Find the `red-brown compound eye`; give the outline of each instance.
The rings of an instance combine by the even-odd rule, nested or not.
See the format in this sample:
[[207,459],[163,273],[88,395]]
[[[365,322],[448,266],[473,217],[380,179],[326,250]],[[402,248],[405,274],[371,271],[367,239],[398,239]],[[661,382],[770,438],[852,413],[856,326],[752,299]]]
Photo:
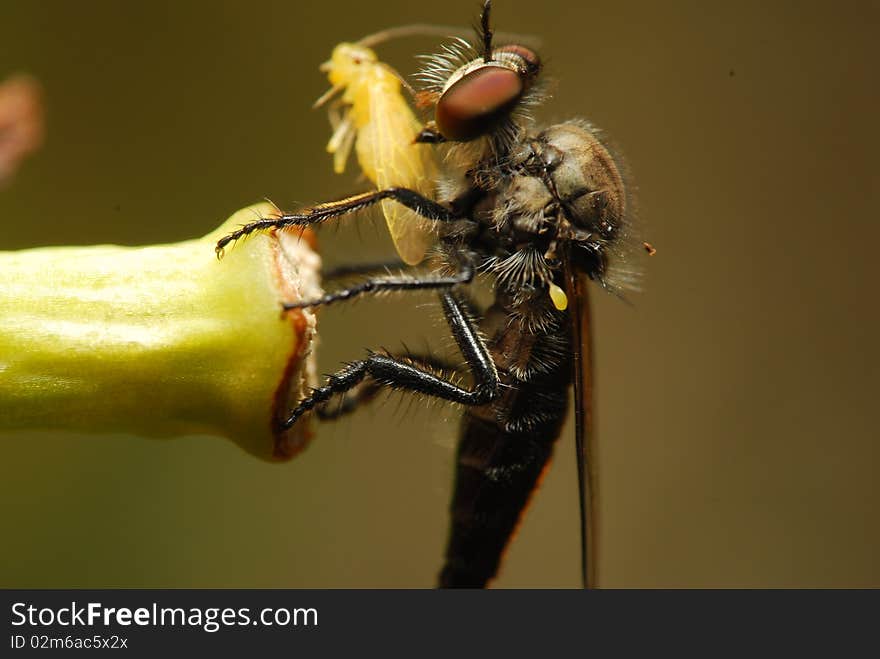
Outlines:
[[526,73],[530,75],[535,75],[540,70],[541,66],[540,58],[535,52],[524,46],[512,44],[497,48],[493,52],[493,59],[498,60],[505,54],[513,55],[521,60]]
[[470,141],[488,133],[496,123],[510,112],[520,98],[524,90],[524,83],[520,74],[508,68],[488,64],[468,73],[449,87],[442,95],[437,104],[436,111],[436,121],[439,132],[449,141]]

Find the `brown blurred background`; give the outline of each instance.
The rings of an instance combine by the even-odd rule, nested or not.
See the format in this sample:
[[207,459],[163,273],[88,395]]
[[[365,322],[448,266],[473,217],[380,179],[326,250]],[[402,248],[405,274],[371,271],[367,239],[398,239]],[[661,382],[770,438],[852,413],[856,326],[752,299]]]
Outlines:
[[[496,28],[540,35],[556,93],[540,114],[545,122],[583,115],[603,127],[625,153],[634,176],[647,236],[660,251],[648,264],[646,290],[628,306],[597,291],[598,406],[604,498],[602,582],[608,586],[880,586],[877,393],[878,383],[878,168],[877,3],[536,2],[496,0]],[[172,242],[206,233],[233,211],[265,196],[288,208],[361,189],[353,176],[335,177],[323,148],[329,133],[326,117],[309,106],[328,86],[317,69],[335,44],[383,27],[411,22],[470,23],[479,9],[476,0],[431,3],[97,2],[23,2],[6,2],[0,27],[0,77],[25,70],[43,81],[48,109],[48,141],[0,195],[1,249],[51,244]],[[0,437],[0,587],[108,586],[243,587],[430,586],[442,559],[457,417],[455,409],[394,397],[343,421],[322,427],[311,449],[284,466],[262,464],[223,439],[204,437],[164,441],[42,433]],[[498,587],[576,586],[579,579],[572,435],[567,428],[554,465],[508,556]],[[326,310],[321,319],[321,369],[327,372],[371,346],[448,345],[434,318],[409,300],[389,299]],[[326,264],[369,259],[392,253],[380,220],[321,233]],[[411,39],[380,49],[384,58],[409,74],[416,69],[412,54],[434,50],[432,39]]]

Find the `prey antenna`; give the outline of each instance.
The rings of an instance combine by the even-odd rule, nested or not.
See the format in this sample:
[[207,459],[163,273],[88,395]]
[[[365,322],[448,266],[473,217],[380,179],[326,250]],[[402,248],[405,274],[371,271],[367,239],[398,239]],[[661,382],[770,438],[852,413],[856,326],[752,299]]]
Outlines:
[[[473,33],[474,27],[450,25],[419,23],[415,23],[388,28],[368,35],[358,40],[357,45],[371,48],[384,43],[402,38],[417,37],[432,37],[447,38],[454,37],[469,38]],[[495,37],[505,42],[518,43],[537,49],[542,45],[541,39],[535,35],[510,32],[493,32],[489,27],[489,12],[486,7],[492,2],[486,2],[481,15],[481,27],[476,30],[484,44],[485,55],[485,43],[484,36],[488,33],[490,46]]]
[[484,63],[489,63],[492,59],[492,47],[493,33],[490,26],[491,0],[485,0],[481,14],[479,35],[483,46],[483,59]]
[[451,36],[468,34],[469,29],[461,26],[441,25],[419,23],[393,27],[365,36],[355,43],[361,46],[372,48],[377,45],[400,38],[419,36],[433,36],[443,38]]

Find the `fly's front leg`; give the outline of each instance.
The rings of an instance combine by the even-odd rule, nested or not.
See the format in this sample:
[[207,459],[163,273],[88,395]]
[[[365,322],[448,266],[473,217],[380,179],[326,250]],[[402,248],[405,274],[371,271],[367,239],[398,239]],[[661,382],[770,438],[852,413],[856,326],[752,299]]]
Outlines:
[[328,379],[327,384],[316,389],[293,410],[287,419],[280,422],[280,429],[287,430],[305,413],[326,402],[334,396],[343,394],[359,386],[368,378],[383,386],[420,393],[469,406],[484,405],[496,399],[500,394],[501,385],[497,370],[486,345],[477,330],[475,322],[466,311],[465,305],[454,293],[446,291],[441,294],[443,312],[451,331],[472,375],[474,384],[472,389],[465,389],[449,379],[401,358],[386,354],[370,353],[366,359],[350,363]]
[[247,224],[220,239],[215,248],[218,257],[222,255],[226,246],[233,242],[256,232],[295,226],[304,227],[319,224],[329,219],[347,215],[366,208],[384,200],[393,200],[407,207],[426,219],[443,222],[463,219],[461,214],[410,189],[394,187],[351,196],[341,200],[323,203],[303,210],[297,213],[282,213],[275,217],[263,218]]

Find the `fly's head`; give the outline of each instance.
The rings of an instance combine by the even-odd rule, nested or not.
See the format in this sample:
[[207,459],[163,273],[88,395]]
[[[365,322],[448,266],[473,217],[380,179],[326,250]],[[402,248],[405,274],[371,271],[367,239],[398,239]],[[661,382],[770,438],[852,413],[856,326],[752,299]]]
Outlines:
[[416,138],[416,142],[447,143],[469,155],[473,161],[489,155],[503,156],[523,133],[525,126],[531,123],[530,109],[543,99],[538,81],[542,66],[539,56],[530,48],[515,44],[495,46],[489,23],[490,4],[488,0],[484,3],[478,35],[479,47],[460,38],[444,47],[442,52],[428,57],[419,77],[424,87],[419,96],[421,104],[432,108],[434,117]]
[[638,288],[639,267],[633,266],[636,252],[629,218],[631,213],[620,164],[587,121],[570,121],[537,131],[529,111],[543,100],[540,57],[530,48],[515,44],[495,46],[489,22],[490,1],[484,3],[476,46],[462,40],[455,41],[440,53],[429,58],[420,75],[425,88],[419,97],[423,106],[432,108],[434,116],[415,141],[447,144],[446,162],[452,165],[450,179],[463,172],[469,184],[487,193],[493,206],[490,212],[497,249],[488,266],[503,289],[523,295],[549,293],[555,307],[561,311],[565,304],[554,297],[563,278],[564,261],[614,293]]

